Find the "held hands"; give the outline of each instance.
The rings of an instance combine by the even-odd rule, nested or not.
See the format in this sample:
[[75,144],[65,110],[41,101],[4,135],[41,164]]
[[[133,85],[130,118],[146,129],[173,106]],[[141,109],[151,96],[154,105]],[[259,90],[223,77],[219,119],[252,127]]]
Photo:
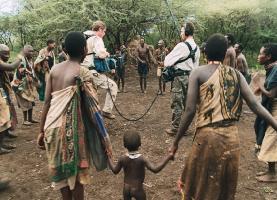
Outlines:
[[112,151],[112,147],[109,137],[105,137],[107,138],[104,138],[104,142],[105,150],[106,155],[110,158],[112,158],[113,154]]
[[109,158],[112,158],[113,154],[112,152],[112,148],[110,144],[109,146],[106,147],[106,153]]
[[184,185],[182,181],[181,182],[181,178],[179,178],[177,182],[177,187],[179,192],[182,193],[182,192]]
[[178,146],[174,144],[173,144],[171,148],[169,150],[169,154],[175,156],[176,153],[178,149]]
[[169,160],[174,161],[174,155],[171,153],[169,153],[167,157]]
[[174,161],[176,152],[178,148],[178,146],[173,145],[169,150],[168,159]]

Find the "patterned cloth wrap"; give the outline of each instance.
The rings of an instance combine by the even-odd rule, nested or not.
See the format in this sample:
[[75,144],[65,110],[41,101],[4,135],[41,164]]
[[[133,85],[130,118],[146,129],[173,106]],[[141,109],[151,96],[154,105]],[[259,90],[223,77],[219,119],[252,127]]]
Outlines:
[[181,176],[181,180],[183,183],[183,199],[189,200],[190,199],[212,200],[219,199],[234,200],[236,191],[238,176],[239,159],[240,149],[238,133],[238,129],[236,122],[239,118],[241,114],[242,102],[242,97],[239,84],[240,76],[236,70],[228,66],[220,65],[207,81],[200,86],[199,91],[199,98],[195,138],[190,154],[186,160],[185,167]]
[[80,71],[80,75],[76,80],[76,85],[67,87],[67,88],[52,93],[51,105],[47,115],[44,129],[45,131],[45,143],[50,171],[52,176],[52,181],[58,184],[60,181],[68,180],[68,184],[70,188],[74,188],[76,179],[79,179],[80,183],[85,184],[90,184],[90,176],[88,172],[92,162],[98,171],[103,170],[107,167],[107,162],[106,149],[110,147],[110,141],[101,116],[97,98],[97,93],[92,83],[92,73],[87,69],[82,67]]

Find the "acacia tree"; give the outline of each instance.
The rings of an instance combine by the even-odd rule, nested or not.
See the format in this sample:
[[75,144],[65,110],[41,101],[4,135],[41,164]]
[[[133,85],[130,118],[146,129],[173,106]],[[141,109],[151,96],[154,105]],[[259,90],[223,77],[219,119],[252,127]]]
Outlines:
[[54,0],[25,0],[21,10],[18,15],[13,16],[11,20],[14,25],[13,32],[17,38],[19,38],[21,45],[28,43],[32,44],[35,48],[40,48],[45,45],[45,41],[49,38],[53,38],[59,43],[69,31],[84,31],[91,28],[92,22],[98,19],[105,21],[108,27],[107,41],[109,46],[112,47],[118,46],[123,43],[127,43],[128,40],[135,35],[140,33],[153,22],[153,18],[159,16],[159,0],[154,0],[150,2],[145,0],[138,1],[122,0],[62,0],[58,1]]
[[0,19],[0,45],[1,43],[6,44],[12,49],[13,49],[13,43],[12,30],[10,20],[10,18],[6,17],[4,17]]
[[160,0],[154,0],[150,1],[144,0],[136,1],[138,0],[100,0],[100,4],[107,9],[105,13],[98,16],[102,19],[107,23],[108,27],[108,32],[107,37],[109,44],[113,44],[113,47],[118,47],[122,44],[127,44],[128,40],[141,33],[144,32],[154,24],[156,19],[159,18],[160,14],[161,3]]
[[49,38],[52,38],[59,42],[63,39],[67,32],[72,31],[84,31],[91,28],[92,22],[98,19],[105,21],[108,27],[106,41],[107,46],[113,49],[121,44],[125,44],[136,35],[143,34],[153,37],[152,42],[156,43],[156,40],[161,39],[174,43],[179,36],[178,28],[175,25],[180,26],[191,17],[195,23],[196,27],[196,32],[195,37],[198,43],[207,39],[209,35],[216,32],[227,33],[233,33],[239,42],[240,42],[250,51],[256,50],[265,42],[273,42],[277,40],[276,26],[277,20],[277,4],[271,0],[250,0],[252,5],[248,5],[244,0],[238,0],[237,5],[227,0],[218,1],[214,0],[167,0],[168,6],[165,0],[88,0],[22,0],[21,10],[15,16],[5,17],[0,19],[0,42],[11,43],[17,40],[20,46],[27,43],[31,44],[38,49],[45,45],[45,41]]
[[[80,31],[84,30],[91,23],[91,19],[97,18],[97,12],[94,12],[97,6],[97,2],[90,1],[76,0],[70,0],[60,1],[50,0],[46,1],[42,0],[26,0],[22,9],[20,13],[13,17],[13,22],[16,24],[14,32],[21,40],[22,43],[29,43],[38,48],[40,48],[45,45],[45,41],[50,38],[54,39],[58,42],[63,39],[66,33],[73,30]],[[22,34],[24,37],[19,36]]]

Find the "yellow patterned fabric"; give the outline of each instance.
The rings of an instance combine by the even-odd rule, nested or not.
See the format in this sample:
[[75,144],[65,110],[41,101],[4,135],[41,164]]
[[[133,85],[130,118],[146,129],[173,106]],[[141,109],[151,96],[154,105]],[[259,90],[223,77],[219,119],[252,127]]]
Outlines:
[[219,65],[217,69],[211,77],[204,83],[200,86],[199,97],[199,105],[197,113],[197,118],[196,127],[201,127],[218,122],[228,120],[238,120],[241,114],[242,104],[242,98],[240,90],[239,80],[239,76],[237,71],[229,66]]

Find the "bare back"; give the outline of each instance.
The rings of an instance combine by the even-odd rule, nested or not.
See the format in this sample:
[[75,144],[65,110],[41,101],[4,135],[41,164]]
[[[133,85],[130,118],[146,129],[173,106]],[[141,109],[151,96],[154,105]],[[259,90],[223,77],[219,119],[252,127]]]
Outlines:
[[76,80],[75,77],[79,76],[80,72],[80,64],[79,64],[76,62],[68,61],[64,61],[66,62],[63,62],[54,66],[51,70],[50,75],[51,93],[57,91],[61,90],[70,86],[72,86],[76,84]]
[[201,85],[206,82],[208,81],[208,80],[213,74],[217,69],[218,67],[218,65],[202,65],[204,66],[199,66],[199,68],[197,68],[198,81],[199,85]]
[[126,183],[132,186],[139,186],[143,184],[145,176],[145,161],[143,157],[142,156],[138,158],[134,159],[129,158],[128,156],[123,156],[120,161],[124,170],[124,183]]

